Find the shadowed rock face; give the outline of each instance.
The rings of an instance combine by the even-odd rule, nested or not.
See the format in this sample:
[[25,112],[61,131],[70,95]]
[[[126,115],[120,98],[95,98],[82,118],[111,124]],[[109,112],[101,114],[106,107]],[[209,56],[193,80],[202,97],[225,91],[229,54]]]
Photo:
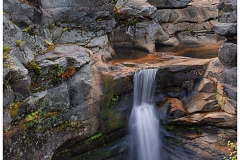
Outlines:
[[160,9],[161,8],[183,8],[187,6],[187,4],[192,0],[148,0],[149,3],[154,6]]

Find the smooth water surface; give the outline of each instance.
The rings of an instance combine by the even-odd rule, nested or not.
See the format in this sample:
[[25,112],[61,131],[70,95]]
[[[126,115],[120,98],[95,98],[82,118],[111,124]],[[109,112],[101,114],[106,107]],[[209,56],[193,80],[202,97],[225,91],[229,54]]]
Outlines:
[[156,45],[156,52],[170,52],[174,53],[175,56],[182,56],[196,58],[206,59],[210,58],[214,58],[218,56],[218,50],[219,50],[221,45],[219,44],[180,44],[177,46],[168,46]]
[[130,135],[130,159],[143,160],[160,160],[160,150],[159,127],[159,123],[158,119],[156,115],[155,107],[153,101],[153,97],[155,86],[155,80],[157,69],[146,69],[148,70],[143,70],[138,73],[134,74],[134,98],[133,107],[130,119],[129,127]]

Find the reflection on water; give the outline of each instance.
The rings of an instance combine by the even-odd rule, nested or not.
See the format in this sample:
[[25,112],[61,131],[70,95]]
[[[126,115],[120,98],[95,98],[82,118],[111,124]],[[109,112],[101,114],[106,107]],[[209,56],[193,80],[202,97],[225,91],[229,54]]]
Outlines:
[[182,56],[196,58],[208,59],[209,58],[214,58],[218,56],[218,50],[220,49],[220,45],[218,44],[181,44],[177,46],[168,46],[156,45],[156,52],[173,52],[175,56]]
[[120,59],[136,59],[147,56],[150,53],[145,49],[141,48],[132,46],[114,46],[115,54],[116,52],[116,57]]
[[109,64],[123,63],[126,62],[142,64],[145,63],[153,64],[154,63],[158,63],[163,60],[158,55],[158,53],[163,53],[166,55],[170,55],[188,57],[205,59],[214,58],[218,56],[218,49],[219,51],[221,45],[219,44],[181,44],[177,46],[168,46],[156,45],[156,54],[149,54],[149,52],[145,49],[137,47],[129,46],[114,46],[114,49],[117,57],[107,62]]

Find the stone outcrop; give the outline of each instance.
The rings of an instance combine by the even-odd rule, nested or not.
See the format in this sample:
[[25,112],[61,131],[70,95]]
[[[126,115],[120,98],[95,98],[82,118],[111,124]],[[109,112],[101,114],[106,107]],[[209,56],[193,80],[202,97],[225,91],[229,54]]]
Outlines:
[[[216,0],[191,1],[128,1],[122,0],[116,1],[96,0],[84,1],[71,0],[62,2],[55,0],[4,0],[3,7],[3,79],[4,83],[3,108],[3,137],[4,159],[72,159],[127,159],[127,128],[131,110],[133,97],[133,75],[140,70],[150,68],[158,68],[155,98],[162,127],[161,134],[164,146],[164,159],[219,159],[228,154],[226,146],[227,140],[235,141],[236,137],[237,92],[236,41],[236,4],[235,0],[227,1],[220,1],[218,7],[220,24],[216,24],[216,8],[217,4]],[[199,59],[177,56],[170,54],[153,52],[156,43],[174,45],[185,42],[217,42],[216,36],[212,31],[226,37],[227,41],[222,46],[219,52],[219,59]],[[119,47],[131,45],[130,50],[137,49],[139,55],[135,54],[138,60],[113,63],[105,62],[115,56],[113,45]],[[142,54],[147,59],[141,58]],[[155,54],[146,55],[151,52]]]

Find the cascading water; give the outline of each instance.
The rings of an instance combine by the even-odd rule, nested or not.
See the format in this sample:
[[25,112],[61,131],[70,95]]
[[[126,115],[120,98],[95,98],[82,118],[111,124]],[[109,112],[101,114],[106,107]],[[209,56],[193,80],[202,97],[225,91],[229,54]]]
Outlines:
[[130,159],[145,160],[160,160],[160,150],[159,127],[159,122],[157,118],[153,101],[153,97],[155,86],[155,80],[157,69],[146,69],[148,70],[143,70],[138,73],[134,74],[134,96],[133,107],[130,119],[129,127],[130,133]]

